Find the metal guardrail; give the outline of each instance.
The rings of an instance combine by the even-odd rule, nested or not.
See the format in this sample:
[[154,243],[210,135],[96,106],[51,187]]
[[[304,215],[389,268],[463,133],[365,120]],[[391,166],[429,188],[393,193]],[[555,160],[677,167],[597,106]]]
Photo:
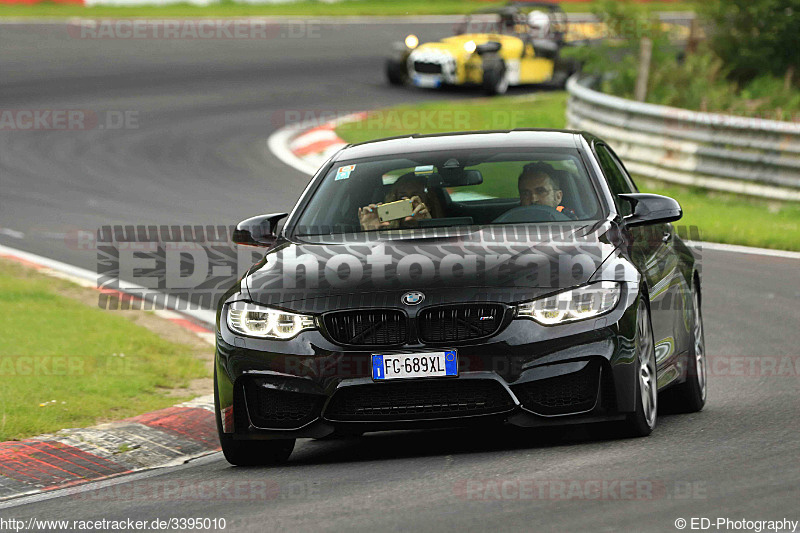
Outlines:
[[625,163],[631,173],[645,177],[668,182],[773,199],[800,201],[800,123],[786,122],[699,112],[664,106],[642,103],[600,93],[589,88],[592,79],[575,75],[568,82],[569,100],[567,114],[569,127],[590,132],[608,141]]

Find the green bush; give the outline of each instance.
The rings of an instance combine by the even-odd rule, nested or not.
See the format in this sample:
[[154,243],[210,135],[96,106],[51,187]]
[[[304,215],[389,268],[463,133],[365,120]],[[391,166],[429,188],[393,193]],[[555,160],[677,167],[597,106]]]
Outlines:
[[[779,75],[784,67],[791,69],[799,57],[800,43],[795,43],[788,61],[784,50],[774,57],[769,46],[778,37],[746,39],[739,44],[744,58],[757,49],[763,53],[763,69],[750,78],[744,76],[746,59],[734,58],[727,48],[734,39],[742,39],[742,30],[735,31],[730,27],[744,24],[739,18],[725,15],[742,2],[753,2],[760,8],[773,4],[773,0],[731,0],[732,4],[723,8],[715,5],[704,10],[709,16],[709,40],[700,44],[692,53],[686,53],[670,39],[670,30],[634,3],[606,1],[596,4],[595,13],[609,28],[609,38],[594,46],[572,49],[569,54],[583,62],[585,73],[599,76],[601,91],[626,98],[633,98],[638,73],[641,38],[648,37],[654,43],[646,102],[688,109],[783,120],[796,120],[800,114],[800,89],[790,76]],[[797,34],[785,37],[785,44],[800,38],[800,29]],[[800,18],[800,7],[792,15],[784,17],[793,20]],[[775,30],[783,36],[787,22]],[[726,40],[721,37],[722,32],[730,32],[732,36]],[[756,27],[763,25],[760,19],[752,23]],[[762,16],[757,9],[753,17]]]
[[782,78],[788,73],[800,74],[800,66],[800,0],[706,0],[700,6],[700,12],[709,22],[711,47],[729,69],[729,77],[742,86],[763,75],[767,75]]
[[648,101],[665,105],[706,111],[723,109],[732,105],[736,90],[735,85],[727,81],[725,76],[726,72],[721,60],[706,50],[702,50],[697,53],[689,55],[681,62],[675,56],[667,58],[661,62],[652,66],[648,86]]

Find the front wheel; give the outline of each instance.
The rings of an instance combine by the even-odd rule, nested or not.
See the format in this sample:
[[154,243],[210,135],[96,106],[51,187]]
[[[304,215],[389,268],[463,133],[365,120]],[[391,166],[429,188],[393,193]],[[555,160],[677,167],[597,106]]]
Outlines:
[[699,289],[695,284],[692,289],[693,313],[692,340],[692,347],[688,357],[688,365],[686,381],[673,387],[665,392],[665,400],[670,408],[670,412],[681,413],[688,413],[701,411],[706,403],[707,391],[707,361],[704,340],[704,330],[701,309],[701,301]]
[[504,62],[498,58],[495,59],[489,58],[484,59],[483,88],[485,93],[490,96],[497,95],[501,95],[506,93],[509,87],[509,83]]
[[216,369],[214,375],[214,387],[215,415],[219,439],[223,454],[228,462],[237,466],[254,466],[280,464],[287,461],[292,452],[295,445],[295,439],[289,439],[258,441],[251,441],[235,440],[232,434],[223,432],[221,418]]
[[657,381],[657,373],[655,353],[655,347],[649,309],[644,298],[640,297],[637,312],[637,322],[635,343],[636,355],[636,377],[635,381],[636,397],[636,408],[634,412],[628,415],[623,424],[623,432],[626,436],[635,437],[642,437],[651,434],[657,423],[658,400]]
[[574,74],[581,70],[581,64],[577,60],[561,58],[555,63],[553,77],[548,85],[553,88],[560,89],[565,89],[568,79]]
[[405,62],[399,59],[393,58],[387,60],[385,70],[388,82],[392,85],[397,86],[405,85],[408,80],[408,71]]

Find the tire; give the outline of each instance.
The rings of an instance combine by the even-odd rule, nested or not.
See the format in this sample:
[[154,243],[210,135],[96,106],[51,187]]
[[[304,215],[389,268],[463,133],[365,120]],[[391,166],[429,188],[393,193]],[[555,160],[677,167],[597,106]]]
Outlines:
[[701,301],[699,288],[695,282],[692,288],[693,315],[692,336],[692,345],[688,358],[687,378],[685,382],[674,386],[666,391],[663,400],[670,413],[689,413],[701,411],[706,403],[707,395],[707,360],[704,341],[704,329],[701,308]]
[[634,412],[628,415],[621,428],[623,436],[632,437],[642,437],[650,435],[656,426],[658,409],[657,374],[654,339],[649,309],[644,297],[640,297],[637,310],[637,321],[635,341],[636,353],[636,377],[635,381],[636,401],[636,407]]
[[568,79],[574,74],[580,71],[581,65],[579,62],[573,59],[559,59],[556,63],[553,76],[550,83],[548,85],[554,88],[561,89],[565,89]]
[[483,87],[485,94],[490,96],[506,94],[509,83],[506,74],[506,68],[504,62],[499,58],[492,58],[484,57]]
[[387,60],[385,70],[387,79],[390,85],[397,86],[401,86],[406,84],[408,80],[408,72],[404,61],[394,58]]
[[273,465],[286,462],[291,454],[295,445],[295,439],[288,439],[257,441],[235,440],[232,435],[223,432],[222,427],[217,382],[216,368],[214,374],[214,386],[215,416],[220,443],[224,456],[229,463],[236,466],[252,466]]

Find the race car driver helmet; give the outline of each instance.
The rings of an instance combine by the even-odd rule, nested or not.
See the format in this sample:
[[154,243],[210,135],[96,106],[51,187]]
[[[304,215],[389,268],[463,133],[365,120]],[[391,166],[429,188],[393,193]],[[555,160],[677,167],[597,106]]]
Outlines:
[[530,27],[534,38],[543,38],[547,36],[550,30],[550,19],[548,15],[542,11],[538,10],[533,10],[528,15],[528,24]]

